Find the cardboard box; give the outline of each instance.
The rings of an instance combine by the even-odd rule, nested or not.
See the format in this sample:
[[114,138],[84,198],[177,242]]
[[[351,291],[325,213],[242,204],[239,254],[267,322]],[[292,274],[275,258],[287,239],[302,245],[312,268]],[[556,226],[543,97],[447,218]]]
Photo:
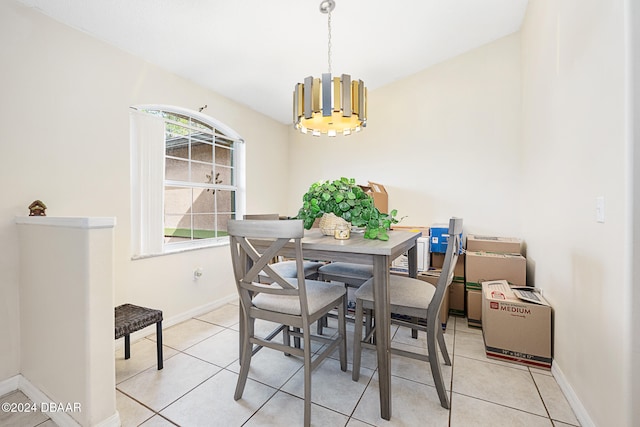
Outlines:
[[419,226],[413,226],[397,225],[395,224],[391,226],[392,231],[393,230],[405,231],[416,232],[420,232],[422,237],[428,238],[430,234],[430,229],[429,227]]
[[552,362],[552,309],[549,304],[535,288],[528,288],[540,302],[539,304],[525,301],[518,298],[505,280],[483,282],[482,321],[486,355],[492,358],[550,370]]
[[[430,227],[430,252],[435,253],[446,253],[447,245],[449,236],[448,231],[448,224],[435,224]],[[460,234],[460,246],[458,252],[461,255],[463,247],[462,231]]]
[[482,292],[478,290],[470,290],[466,289],[467,313],[467,318],[468,326],[473,327],[483,327],[482,308]]
[[[459,254],[454,271],[454,276],[453,280],[458,281],[465,282],[465,254]],[[431,253],[431,260],[430,264],[431,268],[440,269],[443,267],[444,262],[445,254],[439,253]]]
[[455,281],[451,283],[449,290],[449,313],[454,315],[465,316],[465,286],[464,282]]
[[358,185],[363,189],[365,193],[369,194],[373,198],[374,202],[374,206],[382,213],[389,213],[388,204],[388,195],[384,185],[377,183],[369,181],[367,185]]
[[482,235],[471,234],[467,235],[466,248],[467,251],[482,251],[500,253],[513,253],[522,254],[522,240],[517,238],[507,237],[484,236]]
[[[445,293],[440,313],[440,320],[443,330],[447,330],[446,329],[449,313],[449,293]],[[418,274],[416,278],[418,279],[436,286],[439,278],[439,274],[423,272]],[[390,271],[393,274],[404,276],[408,276],[408,273]]]
[[[465,283],[462,281],[457,281],[454,279],[450,285],[448,295],[444,297],[448,299],[449,314],[464,316],[465,314]],[[435,284],[440,277],[441,269],[431,269],[428,271],[418,273],[418,278],[429,281],[430,283]]]
[[[429,240],[428,237],[419,237],[416,242],[417,250],[417,271],[425,271],[429,270],[430,266],[430,260],[428,248],[428,244]],[[392,271],[404,272],[408,272],[408,257],[406,253],[392,261]]]
[[510,284],[520,286],[526,286],[526,260],[521,254],[506,254],[477,251],[467,251],[465,263],[466,265],[465,277],[467,290],[481,290],[481,282],[495,280],[507,280]]

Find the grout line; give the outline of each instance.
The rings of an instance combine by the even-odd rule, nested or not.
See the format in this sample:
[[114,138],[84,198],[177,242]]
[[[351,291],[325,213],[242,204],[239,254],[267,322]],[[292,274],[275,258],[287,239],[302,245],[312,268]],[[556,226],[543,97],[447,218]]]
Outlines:
[[500,403],[475,396],[457,392],[455,394],[484,402],[517,411],[536,416],[551,421],[551,419],[542,415],[522,409]]
[[[529,368],[527,368],[529,374],[532,380],[537,391],[541,401],[549,419],[550,420],[552,420],[549,410],[538,385],[533,374]],[[553,421],[552,424],[553,426]]]

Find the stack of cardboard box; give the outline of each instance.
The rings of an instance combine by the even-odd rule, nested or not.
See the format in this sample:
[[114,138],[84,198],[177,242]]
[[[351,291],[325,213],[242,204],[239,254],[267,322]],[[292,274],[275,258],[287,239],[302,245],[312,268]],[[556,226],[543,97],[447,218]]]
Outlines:
[[[459,315],[464,316],[465,312],[464,286],[465,280],[465,256],[463,252],[462,244],[463,240],[461,235],[460,244],[458,251],[458,259],[455,267],[453,280],[449,288],[449,292],[445,297],[445,301],[441,310],[441,317],[445,318],[445,324],[449,314]],[[427,276],[431,276],[433,281],[437,281],[444,263],[444,259],[448,244],[448,224],[435,224],[430,227],[429,244],[431,259],[430,263],[431,267],[429,271],[420,275]]]
[[526,286],[526,260],[522,255],[522,240],[517,238],[505,237],[483,236],[472,234],[467,236],[466,251],[466,268],[465,272],[467,317],[469,326],[482,327],[482,282],[493,280],[506,280],[509,284],[517,286]]

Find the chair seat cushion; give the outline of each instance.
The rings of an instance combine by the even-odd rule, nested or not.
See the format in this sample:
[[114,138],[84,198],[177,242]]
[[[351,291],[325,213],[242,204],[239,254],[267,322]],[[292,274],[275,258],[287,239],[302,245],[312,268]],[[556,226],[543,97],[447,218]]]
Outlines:
[[373,276],[373,266],[371,265],[340,262],[334,262],[321,266],[317,271],[322,274],[341,276],[350,278],[367,280]]
[[[289,261],[283,261],[272,264],[270,264],[270,267],[283,278],[295,278],[297,274],[296,260],[291,260]],[[319,262],[309,261],[304,261],[303,265],[305,277],[309,276],[316,273],[323,263]],[[259,274],[262,276],[266,276],[266,273],[262,272]]]
[[[427,314],[427,310],[436,291],[436,287],[429,283],[417,279],[395,275],[391,275],[389,288],[390,292],[390,298],[391,312],[398,314],[426,318]],[[365,308],[373,308],[373,279],[370,279],[361,286],[355,293],[356,298],[363,301]]]
[[[344,286],[338,285],[333,285],[326,282],[310,280],[305,280],[309,310],[309,314],[313,315],[327,305],[334,301],[340,301],[346,292]],[[280,296],[271,294],[261,293],[254,297],[252,301],[254,306],[261,309],[293,315],[301,315],[300,301],[297,296]],[[290,279],[286,280],[297,287],[297,279]]]

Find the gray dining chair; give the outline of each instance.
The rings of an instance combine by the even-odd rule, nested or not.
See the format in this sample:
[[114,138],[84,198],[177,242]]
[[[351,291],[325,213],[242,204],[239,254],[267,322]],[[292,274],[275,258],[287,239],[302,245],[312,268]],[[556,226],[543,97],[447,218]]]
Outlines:
[[[443,268],[436,286],[418,279],[403,276],[391,275],[389,284],[390,304],[390,310],[392,314],[391,323],[427,332],[427,355],[391,347],[391,353],[419,360],[429,361],[433,378],[442,406],[448,409],[450,406],[443,379],[438,356],[437,346],[439,346],[446,365],[451,364],[442,332],[439,315],[444,297],[453,278],[454,269],[457,261],[463,222],[461,218],[450,218],[448,232],[450,236],[445,256]],[[352,379],[357,382],[359,378],[362,347],[375,347],[372,340],[375,333],[375,326],[363,336],[363,319],[365,310],[375,318],[373,292],[373,283],[370,279],[355,292],[356,303]],[[418,323],[405,320],[401,317],[419,319]]]
[[[240,371],[234,397],[236,401],[242,397],[248,375],[254,346],[278,350],[285,354],[302,357],[304,362],[304,426],[310,426],[311,412],[311,372],[338,347],[341,370],[347,370],[345,312],[344,301],[345,287],[306,279],[303,266],[303,254],[301,240],[304,235],[303,222],[299,220],[229,220],[227,229],[230,237],[231,256],[236,285],[240,297],[241,327]],[[296,278],[283,278],[268,264],[286,245],[292,245],[295,251]],[[311,325],[335,307],[338,311],[338,333],[330,338],[311,334]],[[255,319],[282,324],[283,339],[282,343],[255,334]],[[261,271],[268,275],[270,283],[258,283],[258,277]],[[314,354],[311,347],[312,340],[323,344],[320,351]],[[301,338],[301,348],[291,345],[290,336]],[[258,239],[267,244],[267,249],[257,251]]]
[[[271,268],[275,270],[279,275],[285,278],[295,278],[297,274],[295,261],[291,260],[282,260],[281,257],[275,257],[271,264]],[[305,278],[314,279],[318,278],[318,269],[325,264],[324,263],[315,261],[305,260],[303,264],[305,274]],[[277,214],[250,214],[244,215],[244,220],[279,220],[280,216]],[[270,279],[264,272],[260,272],[260,283],[268,283]]]
[[[344,283],[345,288],[358,288],[368,280],[373,277],[373,266],[371,265],[350,263],[346,262],[332,262],[320,266],[317,271],[318,273],[318,280],[327,281],[334,281]],[[323,327],[328,325],[328,315],[317,322],[317,334],[323,334]],[[348,303],[347,292],[345,295],[345,307],[349,308]]]

